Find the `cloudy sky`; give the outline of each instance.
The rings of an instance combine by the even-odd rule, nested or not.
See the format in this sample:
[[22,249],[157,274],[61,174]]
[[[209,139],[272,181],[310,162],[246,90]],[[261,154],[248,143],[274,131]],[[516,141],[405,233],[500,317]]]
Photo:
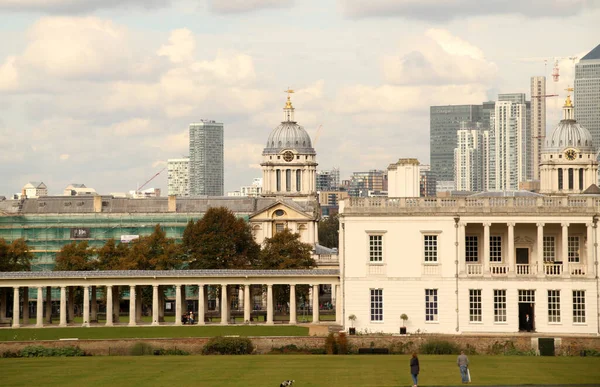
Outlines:
[[[341,167],[343,177],[354,171],[383,168],[401,157],[416,157],[423,163],[429,163],[429,105],[480,103],[504,92],[528,92],[530,76],[550,74],[555,56],[560,58],[561,81],[548,83],[548,92],[563,94],[573,75],[573,62],[567,57],[582,56],[600,43],[600,0],[122,0],[0,0],[0,196],[18,192],[27,181],[44,181],[56,195],[69,183],[84,183],[102,193],[129,191],[165,167],[167,159],[188,155],[188,123],[208,118],[225,123],[225,191],[235,190],[260,176],[261,151],[271,130],[281,121],[287,86],[298,91],[293,97],[297,119],[315,140],[317,128],[322,125],[316,146],[320,168]],[[560,115],[562,100],[549,100],[548,120],[550,129]],[[166,171],[149,185],[166,189]]]

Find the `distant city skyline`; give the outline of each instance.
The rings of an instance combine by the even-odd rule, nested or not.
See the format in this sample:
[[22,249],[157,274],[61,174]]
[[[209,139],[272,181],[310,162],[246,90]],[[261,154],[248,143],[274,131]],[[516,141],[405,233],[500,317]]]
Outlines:
[[[51,194],[58,194],[72,182],[84,183],[100,193],[129,192],[167,166],[167,160],[188,155],[188,125],[206,116],[224,124],[224,191],[235,191],[260,175],[261,154],[270,131],[280,124],[285,88],[295,89],[296,119],[312,137],[320,169],[328,170],[339,166],[342,180],[356,171],[382,170],[400,158],[417,158],[422,164],[435,163],[429,159],[429,106],[482,103],[502,93],[530,93],[531,76],[547,76],[547,93],[562,95],[546,101],[548,131],[559,121],[566,87],[574,84],[574,57],[581,58],[598,45],[600,4],[581,0],[564,2],[506,1],[501,8],[472,0],[457,2],[427,0],[425,9],[419,2],[396,0],[355,1],[349,0],[261,0],[228,2],[176,0],[143,2],[139,0],[116,2],[57,0],[50,2],[0,0],[0,145],[0,195],[9,196],[17,192],[29,181],[44,181]],[[160,173],[150,184],[167,193],[167,173]],[[560,80],[556,84],[550,75],[555,57],[559,58]]]

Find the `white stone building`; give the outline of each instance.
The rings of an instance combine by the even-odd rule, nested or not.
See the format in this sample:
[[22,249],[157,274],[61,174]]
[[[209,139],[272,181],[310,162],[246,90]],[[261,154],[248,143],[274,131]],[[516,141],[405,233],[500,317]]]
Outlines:
[[168,196],[173,195],[181,197],[185,197],[189,196],[189,170],[190,160],[188,156],[183,158],[173,159],[168,159],[167,165],[168,171]]
[[392,197],[420,197],[420,164],[418,160],[413,158],[400,158],[397,163],[391,164],[388,167],[388,192],[387,196]]
[[[545,174],[542,161],[542,187],[553,187],[556,197],[526,192],[500,192],[479,194],[467,197],[429,198],[348,198],[340,204],[340,265],[344,311],[343,321],[347,324],[349,315],[354,314],[357,318],[353,324],[359,330],[397,333],[402,325],[400,314],[408,314],[407,332],[448,333],[493,332],[506,334],[530,329],[545,334],[560,333],[599,334],[598,261],[598,213],[600,209],[600,196],[588,194],[566,194],[574,191],[564,184],[561,189],[543,180],[552,174]],[[560,168],[586,155],[590,149],[564,141],[544,150],[542,160],[556,160],[557,155],[562,155],[553,166]],[[585,128],[563,120],[549,138],[588,138],[589,134]],[[589,172],[591,176],[597,169],[597,163],[588,163]],[[587,192],[599,192],[598,188],[592,185]],[[566,114],[570,114],[570,106],[565,106]],[[528,314],[532,323],[525,323]]]
[[48,190],[46,185],[42,182],[29,182],[23,187],[21,195],[27,198],[37,198],[39,197],[48,196]]

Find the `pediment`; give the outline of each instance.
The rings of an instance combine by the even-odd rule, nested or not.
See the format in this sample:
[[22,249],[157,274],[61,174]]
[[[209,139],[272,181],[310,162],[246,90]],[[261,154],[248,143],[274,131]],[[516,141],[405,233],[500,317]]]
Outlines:
[[314,220],[314,217],[312,213],[307,213],[282,202],[277,202],[256,212],[249,217],[249,220],[254,222],[259,221],[288,220]]
[[535,240],[527,236],[516,236],[514,240],[515,244],[517,243],[526,244],[533,244]]

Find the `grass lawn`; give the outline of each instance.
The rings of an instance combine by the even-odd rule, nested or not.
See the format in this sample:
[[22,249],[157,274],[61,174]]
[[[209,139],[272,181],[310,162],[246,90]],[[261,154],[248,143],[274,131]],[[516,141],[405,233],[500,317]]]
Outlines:
[[[360,386],[384,387],[391,386],[408,386],[412,384],[409,372],[409,355],[358,355],[342,356],[308,355],[259,355],[255,356],[177,356],[56,358],[16,359],[0,359],[2,386],[58,385],[63,386],[200,386],[219,387],[223,386],[260,387],[278,386],[283,379],[296,379],[294,387],[313,386],[335,387]],[[558,357],[470,356],[473,385],[572,384],[597,383],[600,379],[600,358]],[[455,356],[420,356],[421,370],[419,385],[461,385]]]
[[165,326],[153,327],[149,326],[133,327],[122,326],[110,327],[95,327],[87,328],[77,327],[55,328],[40,328],[0,329],[0,341],[57,340],[63,338],[96,339],[141,338],[168,338],[191,337],[209,337],[223,335],[258,336],[308,336],[308,327],[289,326],[285,325],[279,326],[217,326]]

